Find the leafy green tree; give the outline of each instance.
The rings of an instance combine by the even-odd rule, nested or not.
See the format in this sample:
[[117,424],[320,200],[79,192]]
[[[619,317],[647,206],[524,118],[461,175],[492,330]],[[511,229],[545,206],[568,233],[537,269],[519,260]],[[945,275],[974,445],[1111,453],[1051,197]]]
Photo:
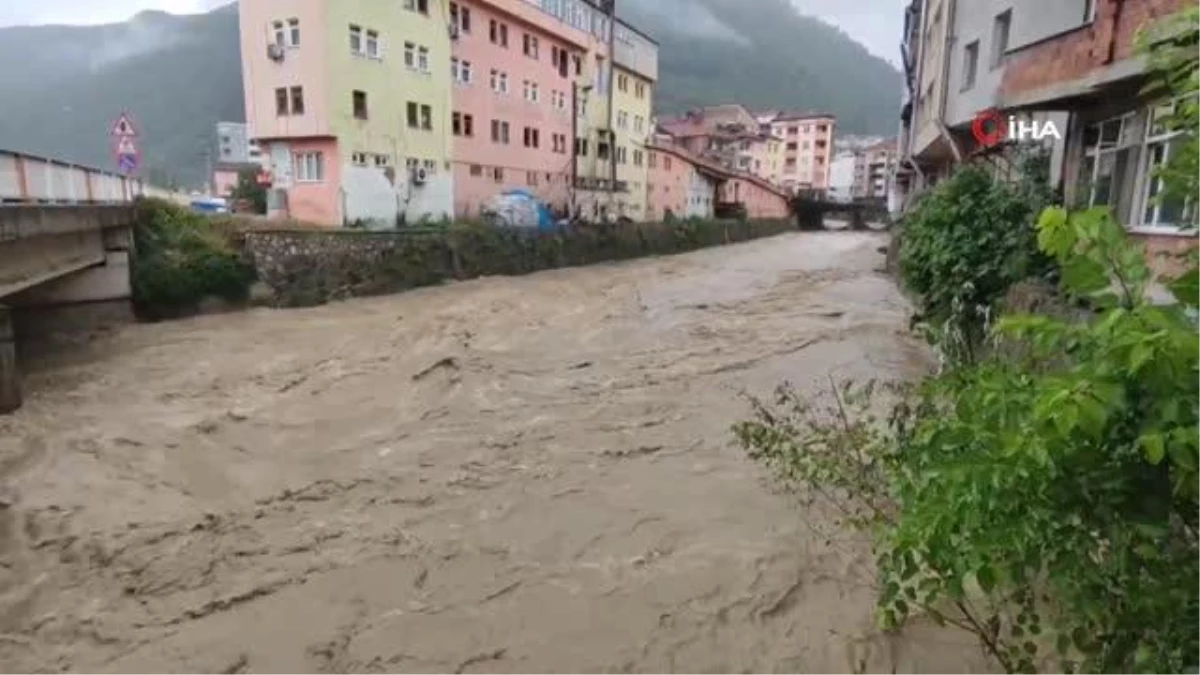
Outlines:
[[249,202],[252,206],[254,214],[263,214],[267,212],[267,190],[258,180],[258,172],[254,169],[244,169],[239,172],[237,184],[231,194],[231,199],[235,202],[242,200]]

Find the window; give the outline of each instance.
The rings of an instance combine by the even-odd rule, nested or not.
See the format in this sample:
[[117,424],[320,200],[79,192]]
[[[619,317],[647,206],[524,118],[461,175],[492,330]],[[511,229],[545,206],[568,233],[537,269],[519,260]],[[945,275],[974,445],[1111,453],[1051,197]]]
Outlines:
[[1132,191],[1126,187],[1133,184],[1132,176],[1136,171],[1136,155],[1139,149],[1137,140],[1136,117],[1132,114],[1087,126],[1084,131],[1084,156],[1079,177],[1081,182],[1079,198],[1086,206],[1107,205],[1113,208],[1114,216],[1122,222],[1130,222],[1133,198]]
[[409,128],[427,130],[432,130],[432,110],[431,106],[410,101],[408,101],[406,110],[407,124]]
[[452,131],[455,136],[473,137],[473,115],[456,112],[452,113]]
[[437,168],[437,162],[434,160],[427,160],[429,159],[423,161],[422,166],[430,173],[434,173]]
[[289,40],[288,46],[293,47],[300,47],[300,35],[299,20],[296,18],[292,18],[287,21]]
[[465,85],[471,85],[473,78],[473,74],[472,65],[470,61],[451,58],[451,73],[453,81]]
[[664,168],[667,170],[671,170],[672,166],[672,158],[668,156],[664,158]]
[[523,34],[523,52],[526,56],[536,60],[539,58],[539,43],[538,38],[527,33]]
[[457,28],[460,33],[466,34],[470,33],[471,25],[471,16],[469,8],[461,6],[457,3],[451,1],[450,6],[450,11],[451,25]]
[[411,42],[405,42],[404,47],[404,64],[408,69],[413,70],[417,69],[416,49],[417,47],[415,43]]
[[609,150],[609,145],[605,142],[599,142],[597,145],[597,159],[604,161],[608,160],[610,155]]
[[304,115],[304,106],[303,89],[299,86],[294,86],[290,88],[291,108],[291,115]]
[[622,92],[627,92],[628,88],[629,80],[628,76],[624,74],[619,74],[617,79],[618,85],[618,90]]
[[367,95],[365,91],[356,90],[352,92],[352,98],[353,114],[356,119],[363,120],[368,119]]
[[616,149],[616,156],[618,164],[627,164],[628,158],[627,148],[623,146],[618,146]]
[[996,16],[993,24],[991,68],[995,69],[999,67],[1003,64],[1009,43],[1012,13],[1011,9]]
[[491,133],[493,142],[507,145],[510,141],[510,123],[505,121],[493,120],[491,124]]
[[390,166],[391,162],[390,156],[381,154],[376,154],[374,157],[374,163],[376,167],[385,167]]
[[429,0],[404,0],[404,6],[406,10],[417,11],[423,14],[429,14]]
[[531,186],[538,186],[538,176],[537,172],[533,171],[529,171],[527,174],[527,184]]
[[1151,109],[1149,113],[1150,121],[1147,131],[1143,166],[1139,181],[1140,226],[1154,228],[1175,228],[1194,225],[1196,218],[1196,203],[1193,197],[1165,193],[1164,181],[1158,173],[1172,158],[1183,152],[1188,140],[1188,129],[1171,129],[1164,124],[1164,118],[1173,114],[1180,102],[1166,102]]
[[368,57],[375,58],[379,58],[380,54],[380,44],[378,31],[373,30],[367,30],[366,33],[365,48],[365,52]]
[[581,139],[577,138],[575,141],[575,154],[580,157],[588,157],[588,139]]
[[284,23],[281,21],[275,21],[272,25],[274,37],[274,43],[280,47],[286,47],[286,34],[284,28]]
[[538,129],[530,127],[524,127],[524,145],[528,148],[540,148],[540,132]]
[[285,116],[289,114],[289,98],[287,88],[278,88],[275,90],[276,98],[277,116]]
[[979,51],[979,41],[976,40],[966,46],[964,52],[962,90],[965,91],[971,89],[975,85]]
[[491,72],[491,87],[494,92],[501,94],[507,94],[509,90],[508,83],[508,77],[506,73],[493,69]]
[[576,76],[582,76],[582,56],[576,54],[571,56],[574,64],[574,70]]
[[787,128],[787,134],[790,135],[794,136],[798,134],[799,130],[800,129],[796,126],[792,126]]
[[352,153],[352,163],[356,165],[363,166],[367,165],[367,153],[363,152],[356,152],[358,151]]
[[637,133],[642,133],[644,130],[644,118],[641,116],[634,116],[634,131]]
[[526,80],[524,83],[524,96],[527,101],[535,103],[539,102],[539,88],[537,83]]
[[350,50],[352,54],[363,54],[363,32],[361,27],[353,25],[349,25],[349,38]]
[[419,46],[417,52],[417,67],[422,73],[430,73],[429,60],[429,49],[424,46]]
[[473,176],[478,177],[483,175],[483,167],[479,165],[471,165],[469,171],[470,175]]
[[552,151],[561,154],[565,154],[567,150],[566,134],[555,134],[552,137]]
[[644,83],[639,82],[635,84],[635,94],[636,98],[641,99],[645,98],[646,91],[646,87]]
[[643,164],[643,151],[636,149],[633,152],[633,162],[634,166],[641,167]]
[[507,48],[508,46],[508,26],[493,19],[489,23],[489,38],[492,43]]
[[499,167],[493,167],[493,180],[497,183],[502,183],[504,179],[504,173],[503,168]]
[[653,151],[648,152],[648,167],[654,170],[657,166],[657,154]]
[[299,152],[294,154],[295,177],[296,181],[305,183],[320,182],[324,180],[324,160],[323,153],[319,152]]
[[623,129],[627,129],[629,121],[628,113],[624,111],[618,111],[617,118],[617,124],[618,128]]

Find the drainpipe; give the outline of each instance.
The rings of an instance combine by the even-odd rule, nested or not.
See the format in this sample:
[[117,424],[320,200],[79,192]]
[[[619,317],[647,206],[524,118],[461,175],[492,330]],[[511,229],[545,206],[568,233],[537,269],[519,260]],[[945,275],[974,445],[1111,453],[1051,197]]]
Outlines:
[[941,74],[942,84],[942,94],[940,98],[937,116],[935,122],[941,136],[947,141],[956,163],[962,163],[963,153],[947,127],[945,123],[945,114],[951,87],[949,80],[950,68],[950,63],[953,56],[951,50],[955,41],[954,29],[957,6],[957,0],[947,0],[947,20],[943,45]]
[[[1113,63],[1116,57],[1116,51],[1118,39],[1118,33],[1125,3],[1125,0],[1114,0],[1115,8],[1113,13],[1112,26],[1110,33],[1110,40],[1107,49],[1105,64],[1109,64]],[[1097,20],[1099,17],[1099,12],[1097,9]]]
[[617,19],[615,11],[617,0],[609,0],[608,12],[609,16],[608,52],[609,66],[609,108],[608,123],[610,138],[610,191],[609,208],[615,208],[615,196],[617,177],[617,137],[615,131],[615,93],[616,89],[615,72],[615,38]]

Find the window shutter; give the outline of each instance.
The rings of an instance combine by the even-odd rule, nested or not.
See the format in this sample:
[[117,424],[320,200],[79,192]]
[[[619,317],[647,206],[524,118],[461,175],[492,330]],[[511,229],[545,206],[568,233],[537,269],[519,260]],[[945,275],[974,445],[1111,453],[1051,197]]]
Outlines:
[[378,58],[382,60],[384,58],[386,50],[386,40],[381,36],[377,38],[377,44]]

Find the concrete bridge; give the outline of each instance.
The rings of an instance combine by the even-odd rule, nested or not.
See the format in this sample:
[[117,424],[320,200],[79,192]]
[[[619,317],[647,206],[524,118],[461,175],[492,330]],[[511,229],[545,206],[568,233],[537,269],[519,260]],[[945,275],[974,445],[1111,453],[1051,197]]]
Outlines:
[[30,310],[63,309],[84,313],[97,303],[116,308],[131,316],[129,263],[132,244],[133,201],[141,196],[159,196],[179,200],[187,197],[145,186],[139,180],[106,171],[14,152],[0,151],[0,414],[20,406],[20,381],[16,361],[14,316]]

